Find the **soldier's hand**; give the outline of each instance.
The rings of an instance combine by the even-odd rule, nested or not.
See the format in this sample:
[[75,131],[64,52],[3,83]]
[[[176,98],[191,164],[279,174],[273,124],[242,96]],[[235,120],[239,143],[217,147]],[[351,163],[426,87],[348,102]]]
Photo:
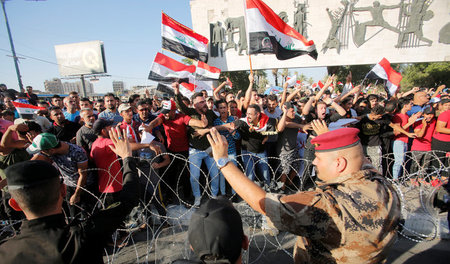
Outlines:
[[228,157],[228,143],[225,137],[221,135],[220,134],[217,130],[215,127],[211,128],[210,133],[206,135],[209,142],[211,146],[213,154],[213,156],[216,161],[221,158],[225,158]]

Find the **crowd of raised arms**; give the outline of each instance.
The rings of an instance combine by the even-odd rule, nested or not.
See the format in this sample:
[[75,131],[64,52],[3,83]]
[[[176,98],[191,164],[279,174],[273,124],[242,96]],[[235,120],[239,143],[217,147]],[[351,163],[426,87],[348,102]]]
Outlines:
[[[160,215],[165,217],[167,204],[180,204],[188,208],[197,208],[205,203],[205,192],[211,197],[223,196],[234,202],[246,200],[221,169],[230,161],[264,191],[289,196],[300,190],[313,190],[324,177],[324,172],[317,171],[315,157],[320,146],[314,140],[327,131],[339,130],[345,127],[357,128],[364,155],[378,173],[392,181],[401,181],[405,174],[424,175],[428,172],[448,167],[450,146],[450,92],[445,86],[420,88],[416,87],[403,93],[399,92],[392,96],[361,86],[352,87],[344,92],[334,89],[336,76],[329,77],[322,88],[288,87],[287,81],[279,94],[261,95],[254,88],[253,74],[249,74],[250,85],[235,93],[226,89],[227,82],[223,82],[209,95],[204,91],[195,92],[189,99],[182,94],[178,83],[172,83],[174,96],[161,98],[156,96],[133,94],[125,101],[110,92],[99,99],[81,98],[77,92],[72,92],[65,98],[55,95],[48,101],[40,101],[29,85],[26,93],[18,93],[1,84],[0,155],[0,167],[2,195],[0,218],[4,220],[30,218],[6,202],[15,188],[6,180],[5,171],[14,164],[29,160],[47,162],[57,168],[59,177],[67,185],[62,208],[71,219],[86,219],[98,204],[96,197],[104,197],[103,209],[123,200],[123,192],[129,167],[138,169],[147,176],[139,178],[141,199],[151,200]],[[213,156],[217,132],[226,139],[228,160],[223,164]],[[40,107],[32,116],[21,116],[13,101]],[[130,154],[137,162],[130,165],[118,149],[124,137],[129,142]],[[266,199],[266,208],[255,208],[265,214],[269,206]],[[445,177],[448,172],[444,170],[440,177]]]

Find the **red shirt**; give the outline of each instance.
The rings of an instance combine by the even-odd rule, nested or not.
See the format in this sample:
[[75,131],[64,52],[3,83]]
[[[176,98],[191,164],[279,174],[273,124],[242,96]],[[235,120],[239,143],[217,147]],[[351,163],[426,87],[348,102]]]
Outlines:
[[[393,116],[392,122],[395,123],[399,124],[402,127],[408,123],[409,116],[406,114],[398,113]],[[394,140],[397,140],[402,141],[406,143],[408,143],[408,137],[402,133],[401,134],[394,136]]]
[[[439,115],[437,121],[440,121],[446,123],[445,128],[450,129],[450,110],[447,110]],[[433,136],[435,139],[446,142],[450,142],[450,134],[446,134],[435,132]]]
[[[433,134],[435,129],[436,124],[436,120],[434,117],[429,124],[427,126],[424,134],[423,137],[414,139],[411,147],[411,151],[431,151],[431,142]],[[422,121],[417,121],[413,126],[414,130],[418,129],[422,129],[423,125]]]
[[165,118],[164,114],[161,114],[157,117],[162,119],[163,123],[164,130],[167,137],[167,147],[170,151],[177,152],[188,151],[189,147],[187,135],[187,127],[191,118],[192,117],[179,113],[178,112],[173,120],[169,120]]
[[121,169],[121,165],[116,154],[108,146],[113,144],[112,140],[108,138],[102,138],[98,137],[92,145],[90,156],[95,163],[96,167],[99,168],[98,173],[98,177],[99,191],[102,193],[113,193],[122,190],[122,185],[123,177]]

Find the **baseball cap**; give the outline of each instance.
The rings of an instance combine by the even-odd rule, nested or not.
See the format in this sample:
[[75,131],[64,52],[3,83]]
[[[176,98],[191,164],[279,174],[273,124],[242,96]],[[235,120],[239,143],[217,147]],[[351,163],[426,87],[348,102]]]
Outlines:
[[99,118],[94,122],[93,127],[94,133],[97,135],[99,135],[103,129],[109,126],[111,126],[113,125],[113,121],[112,120],[102,119],[104,118]]
[[244,236],[241,217],[230,201],[224,198],[212,199],[203,204],[198,210],[193,213],[190,222],[188,232],[188,239],[194,251],[202,260],[207,256],[213,257],[217,260],[226,260],[230,263],[234,263],[239,257],[241,253]]
[[46,150],[51,149],[57,146],[59,142],[59,141],[54,134],[48,133],[41,133],[34,138],[32,144],[26,150],[30,153],[35,153],[42,150]]
[[316,152],[325,152],[334,151],[338,150],[352,147],[357,145],[360,141],[359,136],[358,138],[359,129],[355,128],[342,128],[336,130],[330,131],[320,135],[311,140],[311,143],[315,145]]
[[172,110],[176,110],[176,103],[172,100],[166,100],[162,102],[162,108],[160,112],[164,114],[166,114],[170,112]]
[[26,161],[17,163],[10,166],[5,170],[9,190],[15,190],[30,187],[41,185],[45,183],[54,178],[59,178],[59,173],[57,169],[50,163],[45,161],[37,160],[33,160],[31,161]]
[[123,111],[125,111],[131,108],[131,105],[128,103],[122,103],[124,104],[120,104],[118,108],[118,112],[121,113]]

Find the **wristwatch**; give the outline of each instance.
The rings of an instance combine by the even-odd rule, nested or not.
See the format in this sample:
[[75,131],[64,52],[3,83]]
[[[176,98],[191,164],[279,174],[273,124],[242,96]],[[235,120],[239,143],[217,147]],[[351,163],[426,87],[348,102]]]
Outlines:
[[219,158],[216,163],[217,163],[218,168],[220,169],[227,165],[230,161],[231,160],[227,157],[225,158]]

